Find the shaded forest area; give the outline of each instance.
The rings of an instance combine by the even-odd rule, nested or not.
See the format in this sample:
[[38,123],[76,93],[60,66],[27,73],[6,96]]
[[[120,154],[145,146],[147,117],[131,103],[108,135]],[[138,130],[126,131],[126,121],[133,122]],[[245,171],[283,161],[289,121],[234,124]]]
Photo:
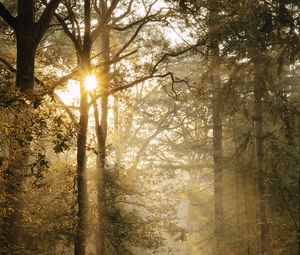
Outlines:
[[206,255],[300,255],[300,249],[300,64],[299,60],[300,40],[300,2],[296,0],[202,0],[0,0],[0,248],[0,255],[68,254],[81,255],[138,255],[143,254]]

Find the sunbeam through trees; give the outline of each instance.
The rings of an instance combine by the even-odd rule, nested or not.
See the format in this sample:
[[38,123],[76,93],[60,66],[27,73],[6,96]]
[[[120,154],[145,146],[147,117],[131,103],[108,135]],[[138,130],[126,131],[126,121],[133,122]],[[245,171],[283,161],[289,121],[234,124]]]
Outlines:
[[219,0],[0,0],[0,255],[151,255],[300,255],[300,61],[300,2],[296,0]]

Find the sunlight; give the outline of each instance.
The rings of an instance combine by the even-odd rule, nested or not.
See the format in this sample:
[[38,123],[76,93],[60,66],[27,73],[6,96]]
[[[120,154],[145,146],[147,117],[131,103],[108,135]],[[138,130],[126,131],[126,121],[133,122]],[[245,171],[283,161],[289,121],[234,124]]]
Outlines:
[[69,80],[66,87],[63,89],[58,91],[57,93],[58,95],[65,104],[71,106],[77,106],[79,105],[80,91],[80,85],[78,81],[74,80]]
[[97,80],[95,75],[89,75],[85,78],[84,83],[85,88],[87,91],[91,91],[95,89],[96,89],[97,85]]

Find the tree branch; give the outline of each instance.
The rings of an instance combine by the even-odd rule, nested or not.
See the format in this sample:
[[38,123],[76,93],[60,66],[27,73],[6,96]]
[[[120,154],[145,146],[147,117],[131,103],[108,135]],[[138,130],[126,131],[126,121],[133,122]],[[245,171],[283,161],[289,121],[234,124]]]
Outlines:
[[36,34],[35,38],[37,42],[39,42],[47,29],[50,22],[55,12],[55,11],[61,0],[50,0],[50,1],[46,6],[46,7],[39,20],[37,23],[36,30]]
[[138,36],[139,32],[143,27],[149,20],[147,19],[143,21],[138,27],[135,32],[132,36],[123,46],[115,55],[113,58],[114,59],[119,57],[122,52],[124,52],[135,39]]
[[175,52],[165,53],[156,63],[153,67],[152,72],[153,73],[155,73],[157,69],[157,68],[163,61],[169,57],[176,57],[181,55],[193,49],[195,49],[200,46],[205,44],[208,39],[209,39],[212,34],[210,34],[206,36],[208,37],[202,38],[204,39],[197,42],[197,43],[188,47]]
[[130,0],[130,3],[129,1],[128,6],[125,12],[120,15],[116,17],[115,18],[113,21],[114,24],[126,17],[131,11],[133,2],[135,0]]
[[0,56],[0,62],[1,62],[8,68],[10,72],[14,72],[15,73],[16,72],[16,68],[15,68],[6,60]]
[[3,4],[4,3],[0,2],[0,17],[2,17],[5,22],[15,30],[16,30],[16,18],[12,16],[12,15],[9,11]]
[[77,121],[76,117],[70,109],[62,100],[57,94],[53,93],[54,94],[50,95],[52,99],[59,103],[60,105],[66,112],[67,113],[74,124],[78,125],[78,121]]
[[[47,90],[47,92],[51,91],[50,95],[49,93],[46,93],[39,95],[41,96],[48,95],[60,104],[61,106],[66,112],[69,116],[72,121],[76,124],[78,123],[76,119],[76,116],[72,113],[67,105],[65,105],[58,95],[53,92],[54,88],[63,82],[67,80],[76,73],[78,72],[76,70],[70,73],[70,74],[63,77],[58,81],[53,84],[52,85],[50,90]],[[4,64],[11,72],[16,73],[16,68],[3,58],[0,55],[0,62]],[[36,77],[34,77],[35,82],[42,85],[44,87],[46,87],[45,83],[41,80]]]
[[182,82],[182,80],[175,80],[173,74],[170,72],[168,72],[164,74],[158,74],[156,75],[152,74],[141,78],[134,81],[129,84],[124,85],[116,88],[114,88],[104,93],[100,93],[95,96],[94,97],[89,104],[91,106],[93,102],[93,100],[97,100],[99,98],[103,96],[109,96],[116,93],[116,92],[127,89],[132,87],[149,79],[160,78],[164,78],[168,76],[170,76],[172,80],[173,84],[174,83]]
[[118,4],[120,1],[121,0],[112,0],[112,2],[106,13],[106,18],[104,18],[108,21],[110,19],[113,12],[116,8]]
[[69,29],[66,23],[63,18],[59,17],[61,16],[55,13],[54,15],[57,20],[60,24],[62,28],[65,33],[70,39],[73,43],[75,47],[78,52],[81,52],[82,48],[82,45],[80,41]]

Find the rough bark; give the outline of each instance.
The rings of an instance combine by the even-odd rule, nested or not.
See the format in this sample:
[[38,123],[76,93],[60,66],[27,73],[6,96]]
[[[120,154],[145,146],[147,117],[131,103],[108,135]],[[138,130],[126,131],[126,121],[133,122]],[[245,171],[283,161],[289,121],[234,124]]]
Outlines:
[[265,85],[265,79],[264,81],[265,71],[265,64],[260,60],[256,60],[254,63],[254,70],[255,68],[254,77],[254,110],[255,130],[256,152],[257,176],[258,205],[260,230],[260,249],[261,255],[272,255],[271,249],[269,231],[268,217],[267,206],[267,193],[265,179],[266,174],[264,162],[264,139],[263,116],[263,97]]

